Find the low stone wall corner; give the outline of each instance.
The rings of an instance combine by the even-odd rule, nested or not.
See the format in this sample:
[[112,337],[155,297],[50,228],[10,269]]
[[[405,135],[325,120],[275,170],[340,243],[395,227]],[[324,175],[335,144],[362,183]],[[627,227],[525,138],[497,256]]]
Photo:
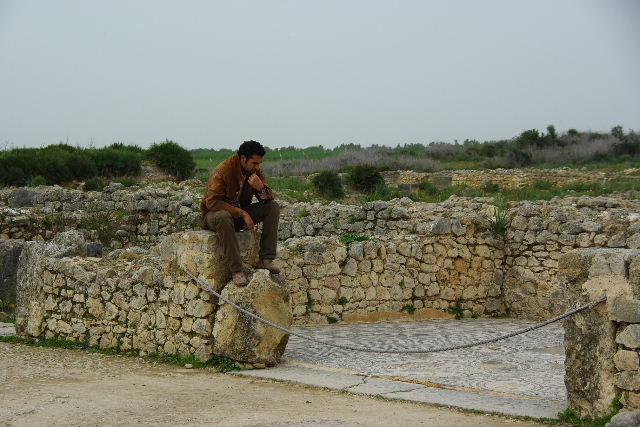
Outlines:
[[640,249],[586,249],[568,252],[559,259],[559,276],[566,286],[568,307],[577,307],[604,295],[608,298],[605,303],[571,316],[564,321],[565,332],[566,370],[565,380],[570,408],[583,418],[594,418],[605,414],[616,395],[621,394],[621,402],[625,410],[640,410]]

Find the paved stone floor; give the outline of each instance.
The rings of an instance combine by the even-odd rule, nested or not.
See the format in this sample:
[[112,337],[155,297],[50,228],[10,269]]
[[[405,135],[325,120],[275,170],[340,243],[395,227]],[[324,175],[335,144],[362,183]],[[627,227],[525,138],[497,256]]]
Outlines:
[[[563,330],[560,322],[528,333],[487,345],[460,350],[428,354],[384,354],[355,352],[333,348],[301,339],[297,337],[291,337],[284,356],[286,360],[332,369],[341,369],[360,374],[391,377],[401,380],[415,380],[491,392],[506,393],[560,401],[565,400]],[[435,320],[414,322],[336,325],[295,328],[301,333],[332,342],[390,349],[422,349],[467,343],[504,334],[529,326],[534,322],[499,319],[471,319],[467,320]]]

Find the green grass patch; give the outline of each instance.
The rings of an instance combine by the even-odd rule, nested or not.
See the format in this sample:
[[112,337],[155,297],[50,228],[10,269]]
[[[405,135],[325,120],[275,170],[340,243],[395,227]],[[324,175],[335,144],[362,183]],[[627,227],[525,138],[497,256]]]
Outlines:
[[401,312],[405,312],[405,311],[410,314],[411,314],[415,313],[416,309],[414,305],[412,304],[405,304],[400,310]]
[[456,298],[455,304],[447,310],[449,313],[454,315],[456,320],[460,320],[464,318],[465,317],[464,312],[462,306],[462,302],[463,302],[462,298],[458,298],[457,300]]
[[580,418],[574,411],[569,408],[558,414],[558,418],[561,423],[576,426],[599,427],[604,427],[611,419],[615,415],[619,412],[622,407],[620,400],[621,398],[621,394],[617,394],[610,405],[607,413],[599,417],[593,419],[587,418]]
[[351,243],[355,241],[366,241],[371,239],[367,236],[359,235],[352,233],[345,233],[340,236],[340,240],[343,244],[347,244]]

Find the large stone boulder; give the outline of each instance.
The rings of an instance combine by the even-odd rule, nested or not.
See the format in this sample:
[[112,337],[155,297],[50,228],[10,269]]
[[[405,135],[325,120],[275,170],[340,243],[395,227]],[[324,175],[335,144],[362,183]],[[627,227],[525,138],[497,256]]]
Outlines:
[[[214,341],[214,354],[225,356],[238,361],[274,365],[279,362],[288,341],[289,335],[281,331],[247,316],[228,304],[222,303],[217,312],[213,331]],[[288,288],[277,276],[271,276],[267,270],[257,270],[246,287],[237,287],[231,282],[224,288],[222,295],[243,308],[261,317],[285,328],[289,328],[293,322],[290,292]]]
[[[229,262],[224,255],[218,233],[203,230],[201,231],[188,231],[176,233],[167,236],[156,246],[152,248],[151,252],[157,255],[172,268],[176,270],[175,274],[184,275],[181,268],[185,268],[203,280],[209,283],[216,291],[220,291],[231,277]],[[254,266],[258,259],[260,233],[237,232],[236,237],[239,243],[243,263],[249,266]]]

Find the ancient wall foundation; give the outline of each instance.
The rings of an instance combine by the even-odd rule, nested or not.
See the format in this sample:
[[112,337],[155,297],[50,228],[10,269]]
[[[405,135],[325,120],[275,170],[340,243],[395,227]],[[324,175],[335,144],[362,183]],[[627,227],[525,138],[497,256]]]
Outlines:
[[[281,260],[285,276],[295,283],[294,291],[296,321],[302,323],[351,319],[354,315],[375,316],[375,312],[394,312],[403,318],[412,310],[414,318],[438,311],[441,315],[453,310],[469,316],[509,315],[520,318],[542,319],[564,312],[565,284],[557,280],[558,260],[562,254],[577,248],[640,248],[640,201],[619,196],[605,197],[568,197],[536,202],[512,202],[502,214],[490,198],[453,197],[442,203],[414,202],[407,198],[366,203],[362,206],[279,202],[282,207],[279,231]],[[166,190],[128,190],[117,186],[101,193],[49,188],[0,190],[0,240],[51,240],[63,230],[76,229],[83,233],[87,242],[103,241],[102,254],[107,255],[112,249],[133,247],[150,248],[172,233],[197,229],[199,194],[192,189]],[[0,281],[0,287],[7,293],[16,277],[9,275]],[[369,240],[342,244],[337,239],[350,236]],[[504,213],[504,231],[496,229],[495,218]],[[98,255],[98,251],[87,246],[87,254]]]
[[[226,284],[230,273],[219,248],[219,242],[215,234],[202,231],[176,234],[165,238],[153,251],[135,248],[117,250],[102,258],[70,256],[68,248],[48,243],[28,242],[23,249],[18,270],[16,330],[19,335],[43,338],[54,338],[78,341],[90,346],[138,352],[142,355],[149,353],[191,355],[204,362],[214,355],[223,355],[239,361],[261,364],[275,364],[284,351],[287,336],[279,331],[265,329],[262,325],[230,317],[223,304],[192,281],[181,268],[185,267],[219,291]],[[264,317],[287,326],[291,324],[290,297],[287,286],[260,270],[243,291],[246,295],[243,305]],[[255,241],[248,235],[239,237],[244,260],[249,263],[255,261],[256,249]],[[225,292],[233,292],[234,285],[230,282],[225,288]],[[228,340],[229,330],[235,338]]]
[[603,295],[607,297],[607,302],[568,318],[564,322],[565,332],[566,370],[565,381],[568,393],[569,407],[582,417],[594,418],[606,414],[616,395],[621,395],[621,402],[625,410],[640,410],[640,250],[610,249],[587,249],[571,251],[560,258],[560,275],[566,283],[568,305],[575,307],[594,300]]
[[558,168],[554,169],[504,169],[470,170],[457,170],[423,173],[411,171],[392,171],[382,172],[385,182],[389,185],[410,190],[422,182],[428,182],[440,187],[449,186],[464,186],[472,188],[480,188],[488,183],[497,185],[502,189],[515,189],[528,187],[537,181],[544,181],[556,186],[564,185],[575,182],[601,182],[611,179],[616,175],[612,173],[598,172],[566,168]]

